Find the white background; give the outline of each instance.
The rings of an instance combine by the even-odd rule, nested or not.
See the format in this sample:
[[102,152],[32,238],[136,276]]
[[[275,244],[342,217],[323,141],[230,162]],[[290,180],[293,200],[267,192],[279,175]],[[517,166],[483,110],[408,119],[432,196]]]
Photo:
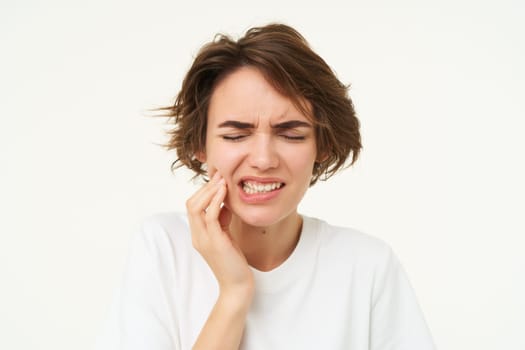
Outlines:
[[184,1],[0,1],[0,349],[90,349],[104,319],[114,290],[122,273],[129,237],[143,218],[159,211],[184,210],[184,200],[197,188],[186,171],[170,174],[169,166],[175,155],[154,144],[165,142],[163,120],[148,117],[150,109],[171,103],[197,50],[218,31],[238,36],[251,26],[280,20],[297,28],[334,69],[341,81],[352,84],[351,94],[362,123],[364,150],[356,166],[309,190],[301,206],[301,212],[371,233],[392,245],[407,270],[439,349],[525,349],[525,294],[524,155],[525,13],[522,1],[322,1],[310,6],[301,1],[218,2]]

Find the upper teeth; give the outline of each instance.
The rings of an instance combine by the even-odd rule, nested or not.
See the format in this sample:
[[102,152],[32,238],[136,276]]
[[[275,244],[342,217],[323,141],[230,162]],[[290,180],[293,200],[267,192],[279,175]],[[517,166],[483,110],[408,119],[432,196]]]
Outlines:
[[278,182],[274,183],[266,183],[264,184],[252,182],[244,182],[243,185],[243,189],[246,193],[251,194],[263,192],[268,192],[279,188],[283,185],[282,184]]

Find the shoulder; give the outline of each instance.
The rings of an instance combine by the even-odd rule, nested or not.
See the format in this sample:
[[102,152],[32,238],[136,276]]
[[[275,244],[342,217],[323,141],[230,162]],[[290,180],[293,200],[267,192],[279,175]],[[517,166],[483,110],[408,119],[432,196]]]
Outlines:
[[180,234],[181,232],[185,232],[189,230],[188,221],[186,215],[181,213],[175,212],[162,212],[147,217],[142,220],[141,226],[141,230],[147,234],[152,235],[159,234],[160,231],[166,234]]
[[340,263],[347,262],[353,264],[358,264],[362,267],[368,267],[374,269],[378,267],[387,265],[392,258],[393,254],[392,250],[389,244],[379,238],[353,228],[339,226],[330,224],[322,220],[314,218],[306,218],[310,225],[316,227],[315,231],[317,232],[319,239],[320,254],[336,259]]
[[132,239],[132,245],[141,246],[150,252],[154,254],[165,252],[172,252],[176,249],[186,250],[187,247],[191,246],[191,234],[186,215],[181,213],[173,212],[162,212],[144,218],[139,226],[138,230]]
[[321,243],[326,246],[337,248],[347,253],[377,257],[385,256],[391,253],[391,248],[389,244],[377,237],[353,228],[334,225],[328,223],[322,220],[314,218],[308,218],[317,224],[317,230],[319,233]]

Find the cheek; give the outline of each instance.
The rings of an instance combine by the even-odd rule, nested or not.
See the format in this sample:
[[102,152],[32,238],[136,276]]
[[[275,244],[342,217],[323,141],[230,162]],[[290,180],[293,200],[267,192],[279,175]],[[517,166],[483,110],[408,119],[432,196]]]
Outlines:
[[287,156],[287,162],[292,172],[298,175],[301,174],[308,176],[312,174],[312,172],[315,160],[315,151],[310,151],[312,150],[308,149],[303,152],[296,151]]
[[307,188],[311,185],[310,184],[313,174],[313,161],[311,162],[305,162],[303,163],[299,166],[301,170],[300,176],[298,171],[298,173],[297,179],[301,178],[301,182],[302,182],[304,187]]
[[239,152],[233,149],[227,149],[224,147],[215,147],[213,152],[208,153],[207,163],[208,169],[211,174],[217,171],[227,180],[231,177],[233,172],[239,164],[239,159],[241,159]]

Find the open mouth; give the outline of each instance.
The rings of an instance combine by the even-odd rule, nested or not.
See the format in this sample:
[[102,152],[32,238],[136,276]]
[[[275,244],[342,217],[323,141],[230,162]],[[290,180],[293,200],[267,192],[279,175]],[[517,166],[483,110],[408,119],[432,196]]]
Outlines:
[[273,182],[263,183],[252,181],[241,181],[240,185],[243,191],[247,194],[251,194],[268,193],[279,189],[285,186],[285,184],[281,182]]

